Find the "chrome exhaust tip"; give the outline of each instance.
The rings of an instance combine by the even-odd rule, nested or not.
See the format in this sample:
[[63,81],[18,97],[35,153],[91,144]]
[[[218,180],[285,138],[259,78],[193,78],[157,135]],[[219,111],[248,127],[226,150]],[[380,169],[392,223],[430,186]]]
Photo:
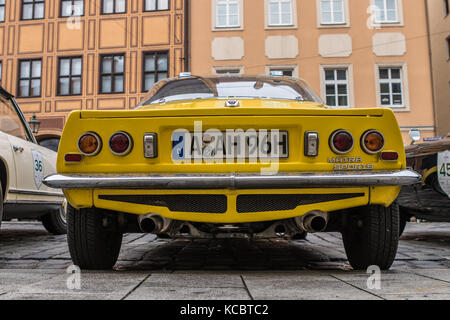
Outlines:
[[149,215],[139,216],[138,220],[139,226],[142,232],[156,234],[161,233],[164,228],[164,218],[158,215],[152,214],[147,214]]
[[312,211],[307,213],[303,216],[295,218],[296,224],[298,228],[309,233],[314,233],[321,232],[325,230],[328,224],[329,216],[328,218],[328,213],[321,211]]

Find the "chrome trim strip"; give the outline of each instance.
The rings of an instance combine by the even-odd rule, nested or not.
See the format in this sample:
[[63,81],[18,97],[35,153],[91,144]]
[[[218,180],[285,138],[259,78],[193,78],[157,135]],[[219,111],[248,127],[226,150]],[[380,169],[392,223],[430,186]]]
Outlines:
[[145,175],[141,174],[131,175],[52,175],[44,179],[44,184],[53,188],[76,189],[103,189],[107,188],[114,189],[260,189],[271,188],[280,189],[314,187],[371,186],[395,186],[415,184],[421,182],[421,175],[413,171],[407,170],[397,171],[369,171],[323,172],[308,173],[304,172],[280,173],[271,176],[254,173],[203,174],[178,175],[168,174],[161,174]]
[[35,191],[23,190],[13,189],[9,189],[8,192],[12,194],[32,195],[35,196],[45,196],[64,197],[64,194],[62,193],[41,192]]

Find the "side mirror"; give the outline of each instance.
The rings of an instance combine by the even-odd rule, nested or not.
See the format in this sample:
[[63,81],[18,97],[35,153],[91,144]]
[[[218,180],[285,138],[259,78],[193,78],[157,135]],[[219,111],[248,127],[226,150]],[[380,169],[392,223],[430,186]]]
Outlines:
[[421,133],[419,129],[411,129],[409,133],[410,138],[412,139],[412,143],[410,144],[413,144],[421,139]]

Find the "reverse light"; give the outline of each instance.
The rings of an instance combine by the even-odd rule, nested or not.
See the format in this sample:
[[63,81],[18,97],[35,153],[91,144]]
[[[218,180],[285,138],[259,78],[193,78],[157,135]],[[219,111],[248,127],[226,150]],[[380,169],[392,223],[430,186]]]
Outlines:
[[100,138],[96,133],[92,132],[88,132],[84,134],[78,139],[78,148],[81,153],[86,156],[93,156],[97,155],[100,151],[102,147],[102,142]]
[[314,157],[318,156],[319,136],[318,132],[312,132],[310,131],[305,133],[305,148],[304,153],[305,151],[305,156]]
[[125,132],[121,131],[115,133],[110,137],[109,141],[109,145],[110,151],[114,154],[118,156],[122,156],[126,155],[130,153],[133,146],[133,142],[130,136],[130,135]]
[[384,148],[385,142],[384,136],[378,131],[376,130],[370,130],[366,132],[362,135],[361,142],[361,146],[364,151],[369,154],[375,154],[379,152]]
[[349,132],[345,130],[337,130],[331,135],[329,143],[331,148],[335,153],[340,154],[344,154],[348,153],[353,149],[354,145],[354,141],[353,137],[350,132]]
[[148,133],[144,135],[144,157],[147,158],[155,158],[158,156],[157,141],[157,134],[155,133]]

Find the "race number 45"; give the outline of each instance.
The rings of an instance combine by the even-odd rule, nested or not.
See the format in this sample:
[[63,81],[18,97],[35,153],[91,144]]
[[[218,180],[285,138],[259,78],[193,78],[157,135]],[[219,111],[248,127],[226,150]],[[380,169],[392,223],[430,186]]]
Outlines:
[[444,192],[450,197],[450,151],[446,150],[448,151],[438,153],[438,180],[441,187]]

